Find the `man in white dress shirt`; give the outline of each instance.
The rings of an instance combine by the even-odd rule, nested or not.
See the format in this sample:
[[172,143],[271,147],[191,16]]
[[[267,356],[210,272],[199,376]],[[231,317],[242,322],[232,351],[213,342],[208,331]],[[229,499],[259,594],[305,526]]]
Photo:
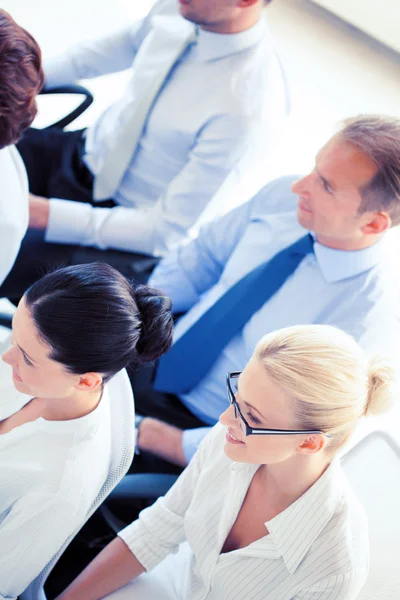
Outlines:
[[[295,176],[287,176],[270,183],[249,202],[203,228],[196,240],[177,249],[162,261],[149,280],[150,285],[164,290],[172,300],[175,312],[182,315],[176,323],[173,347],[159,362],[154,379],[151,369],[133,375],[136,411],[147,416],[139,425],[138,444],[141,453],[133,468],[174,470],[160,461],[160,457],[183,467],[190,460],[209,426],[214,424],[226,405],[225,375],[229,371],[241,371],[249,358],[260,335],[293,324],[330,324],[347,331],[369,352],[386,354],[397,357],[399,336],[398,257],[394,254],[390,239],[389,228],[400,223],[400,119],[366,115],[351,120],[318,152],[313,172],[297,181]],[[295,270],[271,293],[266,282],[249,288],[249,293],[238,300],[238,288],[264,265],[277,258],[282,250],[303,239],[307,241],[307,231],[312,231],[313,241]],[[250,311],[246,310],[256,294],[261,295],[258,305]]]
[[220,197],[226,198],[237,180],[266,158],[281,132],[288,110],[288,96],[284,78],[263,14],[265,0],[160,0],[145,19],[103,40],[87,42],[59,57],[45,62],[46,83],[49,87],[130,68],[131,76],[123,96],[106,110],[93,125],[84,131],[67,132],[30,130],[18,147],[28,170],[31,193],[30,220],[31,230],[18,264],[18,279],[27,285],[32,282],[23,277],[35,266],[54,260],[71,263],[109,260],[127,275],[132,274],[133,253],[161,256],[186,238],[199,220],[212,219],[224,207]]
[[7,276],[15,260],[28,225],[28,184],[24,165],[13,144],[17,142],[23,132],[31,123],[36,113],[35,98],[43,84],[43,76],[40,50],[36,42],[28,32],[15,23],[11,16],[3,10],[0,10],[0,71],[1,75],[0,96],[0,285]]

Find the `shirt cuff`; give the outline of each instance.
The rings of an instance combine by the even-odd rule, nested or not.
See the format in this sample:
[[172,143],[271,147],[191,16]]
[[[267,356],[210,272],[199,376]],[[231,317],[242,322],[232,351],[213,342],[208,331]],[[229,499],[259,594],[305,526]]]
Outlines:
[[93,209],[91,205],[83,203],[59,199],[50,199],[49,220],[45,235],[45,241],[54,243],[81,244],[84,242],[87,225],[90,221],[91,212]]
[[210,427],[201,427],[203,428],[190,429],[183,432],[182,444],[184,456],[189,464],[191,459],[197,450],[201,442],[205,436],[209,433],[212,428]]

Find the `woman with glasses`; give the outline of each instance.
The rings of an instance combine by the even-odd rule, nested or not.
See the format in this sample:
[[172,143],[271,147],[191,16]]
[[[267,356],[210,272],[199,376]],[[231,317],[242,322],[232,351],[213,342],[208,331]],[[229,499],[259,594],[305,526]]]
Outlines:
[[367,576],[368,566],[367,524],[363,510],[345,480],[337,456],[362,416],[381,413],[391,404],[393,373],[386,361],[376,359],[368,360],[354,340],[342,331],[329,326],[310,325],[291,327],[269,334],[261,340],[243,372],[228,374],[227,388],[230,404],[210,434],[202,443],[193,460],[167,495],[148,508],[109,545],[61,596],[58,600],[96,600],[104,597],[114,600],[175,599],[186,600],[352,600],[356,598]]

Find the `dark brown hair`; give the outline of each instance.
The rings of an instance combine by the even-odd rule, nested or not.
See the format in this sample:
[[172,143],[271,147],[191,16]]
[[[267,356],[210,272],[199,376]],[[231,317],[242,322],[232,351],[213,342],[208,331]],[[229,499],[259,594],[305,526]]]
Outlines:
[[43,86],[44,76],[41,64],[41,52],[39,46],[32,36],[24,29],[18,25],[6,11],[0,9],[0,148],[17,142],[26,128],[32,123],[37,111],[36,96]]
[[388,213],[394,226],[400,224],[400,118],[376,115],[361,115],[344,121],[342,128],[339,133],[345,140],[371,159],[376,165],[378,170],[374,177],[360,190],[362,199],[360,213],[371,211],[384,211]]

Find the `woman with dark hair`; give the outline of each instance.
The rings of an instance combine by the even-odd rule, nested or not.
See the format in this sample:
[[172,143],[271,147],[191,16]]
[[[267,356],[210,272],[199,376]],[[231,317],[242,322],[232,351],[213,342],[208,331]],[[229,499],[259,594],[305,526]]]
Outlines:
[[94,263],[63,268],[48,274],[27,290],[14,315],[11,346],[3,355],[0,396],[0,473],[2,492],[0,496],[0,598],[16,598],[38,574],[67,538],[84,520],[87,511],[107,477],[111,456],[110,413],[113,401],[107,384],[110,379],[124,368],[154,360],[169,349],[172,339],[173,323],[170,300],[160,292],[149,287],[129,282],[109,265]]

